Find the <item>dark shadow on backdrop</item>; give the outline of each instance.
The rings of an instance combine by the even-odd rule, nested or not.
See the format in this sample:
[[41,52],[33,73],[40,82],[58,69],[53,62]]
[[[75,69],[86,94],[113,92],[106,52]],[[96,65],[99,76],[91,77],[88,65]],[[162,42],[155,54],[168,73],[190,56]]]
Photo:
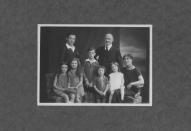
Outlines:
[[125,28],[121,28],[120,31],[120,50],[122,55],[128,53],[132,54],[135,58],[133,61],[133,63],[141,72],[144,78],[145,84],[144,83],[144,88],[142,88],[143,102],[149,102],[149,45],[150,35],[150,31],[149,27],[129,27]]

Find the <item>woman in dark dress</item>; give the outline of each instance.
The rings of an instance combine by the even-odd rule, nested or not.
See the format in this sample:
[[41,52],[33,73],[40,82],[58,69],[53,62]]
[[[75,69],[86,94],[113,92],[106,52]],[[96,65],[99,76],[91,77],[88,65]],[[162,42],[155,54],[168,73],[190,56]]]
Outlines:
[[133,56],[131,54],[127,54],[123,56],[123,59],[125,66],[122,70],[123,74],[124,72],[125,86],[125,94],[124,101],[125,103],[129,102],[130,98],[132,99],[134,103],[141,103],[142,99],[141,101],[142,97],[140,95],[141,88],[142,88],[144,84],[144,80],[142,75],[140,71],[134,66],[132,62],[133,62]]

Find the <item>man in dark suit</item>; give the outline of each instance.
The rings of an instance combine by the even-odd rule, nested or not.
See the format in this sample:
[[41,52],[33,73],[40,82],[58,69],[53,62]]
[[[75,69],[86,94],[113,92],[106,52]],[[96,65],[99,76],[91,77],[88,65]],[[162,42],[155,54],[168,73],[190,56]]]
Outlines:
[[118,62],[121,68],[122,66],[122,59],[121,54],[119,49],[113,47],[112,44],[114,40],[113,35],[109,33],[107,33],[104,38],[104,43],[105,45],[101,47],[99,47],[96,51],[96,58],[97,58],[100,65],[105,66],[106,70],[106,75],[108,76],[109,73],[111,73],[111,63],[114,62]]
[[65,62],[69,64],[70,64],[71,60],[75,57],[80,59],[80,57],[79,53],[74,44],[76,40],[76,35],[74,34],[69,34],[66,39],[66,43],[63,48],[61,54],[61,62]]

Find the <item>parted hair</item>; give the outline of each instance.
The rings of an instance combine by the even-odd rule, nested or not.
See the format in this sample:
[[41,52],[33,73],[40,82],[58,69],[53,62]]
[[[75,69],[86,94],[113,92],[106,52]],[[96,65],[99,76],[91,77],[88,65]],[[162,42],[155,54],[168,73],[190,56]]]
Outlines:
[[123,56],[123,60],[127,57],[133,60],[134,58],[132,54],[126,54]]
[[70,67],[72,62],[73,61],[77,61],[78,66],[77,67],[76,75],[79,77],[81,76],[82,70],[81,63],[79,59],[77,58],[73,58],[70,63]]

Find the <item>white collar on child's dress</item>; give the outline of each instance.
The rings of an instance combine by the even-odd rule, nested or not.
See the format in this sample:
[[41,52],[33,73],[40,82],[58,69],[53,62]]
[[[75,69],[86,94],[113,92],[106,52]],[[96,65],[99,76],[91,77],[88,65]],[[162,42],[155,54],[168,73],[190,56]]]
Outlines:
[[127,65],[126,69],[128,70],[132,70],[135,69],[135,66],[133,65],[129,67]]
[[66,44],[67,49],[72,49],[73,53],[75,49],[75,46],[72,46],[67,43]]
[[93,63],[98,61],[96,59],[90,60],[89,58],[84,61],[89,62],[92,64]]
[[119,72],[113,72],[109,74],[111,74],[115,75],[122,74],[122,73],[118,71]]

